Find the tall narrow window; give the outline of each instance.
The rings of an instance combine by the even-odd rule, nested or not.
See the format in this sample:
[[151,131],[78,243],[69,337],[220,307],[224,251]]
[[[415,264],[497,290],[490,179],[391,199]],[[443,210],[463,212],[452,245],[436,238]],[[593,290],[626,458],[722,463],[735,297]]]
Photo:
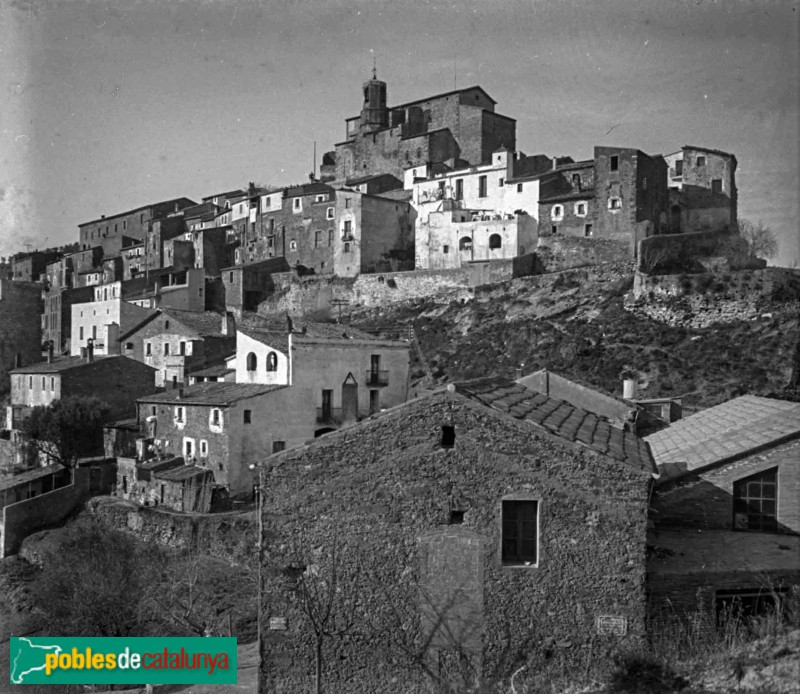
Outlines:
[[478,193],[479,197],[487,197],[487,176],[480,176],[478,181],[479,185],[479,191]]
[[463,179],[456,179],[455,184],[455,199],[460,201],[463,197]]
[[163,350],[164,356],[168,356],[170,352],[169,347],[170,349],[170,347],[169,343],[165,342],[163,346]]
[[252,411],[249,409],[245,409],[243,412],[243,423],[246,424],[250,424],[252,421]]
[[504,564],[513,565],[531,565],[537,563],[538,553],[538,501],[532,500],[503,500],[502,505],[502,560]]
[[246,362],[246,367],[247,371],[257,371],[257,359],[256,355],[252,352],[247,355]]
[[610,170],[613,171],[617,171],[619,167],[619,156],[613,154],[610,158]]
[[277,371],[278,359],[276,352],[269,352],[267,356],[266,363],[266,370],[272,372]]
[[451,425],[443,425],[441,428],[441,444],[440,444],[442,448],[453,448],[455,443],[455,427]]

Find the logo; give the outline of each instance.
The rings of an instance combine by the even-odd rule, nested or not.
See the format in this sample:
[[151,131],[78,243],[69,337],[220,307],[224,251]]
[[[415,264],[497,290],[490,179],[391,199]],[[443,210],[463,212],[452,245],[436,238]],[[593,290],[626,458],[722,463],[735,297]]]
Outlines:
[[197,637],[12,637],[10,641],[10,680],[12,684],[237,684],[237,643],[235,638]]

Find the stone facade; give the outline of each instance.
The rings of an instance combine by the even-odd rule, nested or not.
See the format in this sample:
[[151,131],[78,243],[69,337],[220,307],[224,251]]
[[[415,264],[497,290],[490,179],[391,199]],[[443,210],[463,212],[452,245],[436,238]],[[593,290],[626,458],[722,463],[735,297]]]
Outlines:
[[152,227],[153,222],[164,218],[171,214],[197,203],[187,198],[179,198],[146,206],[115,215],[94,220],[79,225],[79,242],[82,250],[99,245],[104,245],[111,239],[118,238],[124,236],[141,241]]
[[[555,658],[560,667],[586,667],[586,649],[592,648],[594,665],[642,641],[645,628],[645,535],[649,476],[535,427],[452,394],[441,392],[394,409],[374,419],[265,461],[264,563],[266,600],[262,635],[267,690],[281,693],[311,688],[314,669],[314,635],[295,595],[305,585],[326,591],[336,562],[336,596],[333,602],[336,624],[353,624],[352,636],[325,638],[322,651],[322,678],[326,688],[338,692],[434,691],[434,679],[463,691],[471,685],[505,682],[518,668],[517,686],[525,686]],[[538,556],[534,562],[504,563],[501,519],[519,502],[536,502]],[[454,427],[452,446],[443,446],[443,426]],[[609,618],[620,627],[616,637],[600,626]],[[284,631],[270,631],[273,621]]]
[[404,168],[424,165],[429,162],[448,162],[452,165],[462,161],[474,164],[489,163],[492,152],[502,146],[514,151],[516,120],[494,112],[495,102],[478,86],[446,93],[392,107],[387,106],[386,83],[374,78],[364,84],[364,105],[361,115],[346,119],[346,141],[337,144],[335,152],[325,156],[335,159],[336,179],[343,181],[349,178],[386,173],[402,179]]
[[42,304],[42,288],[41,284],[4,280],[0,280],[0,346],[0,393],[5,393],[10,389],[9,371],[18,366],[29,364],[40,360],[42,347],[42,326],[41,322]]
[[239,317],[246,311],[255,311],[261,303],[274,292],[274,285],[273,274],[278,273],[283,273],[289,270],[289,266],[283,257],[276,258],[222,268],[221,272],[226,310]]
[[691,146],[685,146],[679,151],[664,157],[669,167],[670,209],[669,221],[671,233],[692,233],[700,231],[733,231],[737,228],[738,192],[735,176],[737,161],[734,155],[717,150]]
[[42,275],[46,273],[47,265],[57,260],[62,254],[57,251],[33,251],[35,252],[14,256],[12,259],[12,275],[11,279],[18,282],[39,282]]

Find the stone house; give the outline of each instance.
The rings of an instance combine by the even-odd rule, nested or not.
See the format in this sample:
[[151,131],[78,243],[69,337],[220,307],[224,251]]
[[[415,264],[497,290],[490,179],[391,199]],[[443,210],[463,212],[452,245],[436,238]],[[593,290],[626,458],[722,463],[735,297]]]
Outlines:
[[163,308],[148,316],[140,323],[119,337],[119,352],[154,368],[156,387],[176,387],[187,383],[188,374],[193,371],[224,363],[224,358],[235,351],[236,341],[235,322],[231,314],[220,314],[208,311],[183,311]]
[[672,619],[698,614],[710,622],[732,607],[754,613],[769,607],[778,596],[800,588],[800,404],[747,394],[672,423],[669,427],[647,437],[660,473],[652,500],[653,529],[648,540],[652,550],[648,571],[651,612],[654,619]]
[[111,246],[106,246],[112,241],[122,236],[126,236],[135,241],[142,241],[151,229],[154,222],[166,218],[169,214],[194,205],[195,202],[187,198],[179,198],[148,205],[108,217],[104,215],[100,218],[79,225],[79,241],[82,251],[101,244],[106,252],[112,250]]
[[213,473],[209,469],[193,465],[187,465],[182,457],[170,456],[163,458],[157,457],[141,460],[134,458],[119,458],[117,466],[117,478],[115,494],[120,497],[147,506],[164,506],[178,512],[209,513],[211,507],[212,494],[215,485]]
[[42,340],[42,325],[41,321],[42,303],[42,286],[37,283],[20,282],[2,279],[0,285],[0,394],[8,392],[10,385],[9,373],[13,368],[41,360]]
[[671,233],[680,233],[704,231],[735,231],[737,226],[738,192],[735,177],[737,162],[735,155],[717,150],[694,146],[685,146],[679,151],[664,156],[669,168],[668,179],[670,202],[669,224]]
[[62,254],[58,251],[35,251],[30,253],[18,254],[12,257],[11,267],[12,266],[11,279],[18,282],[39,282],[43,274],[45,274],[47,265],[54,262],[60,258]]
[[283,386],[218,382],[194,385],[140,398],[137,403],[139,423],[144,427],[156,450],[164,456],[182,456],[187,463],[213,472],[215,485],[226,488],[231,496],[251,497],[253,491],[250,467],[272,451],[281,450],[288,443],[299,443],[309,436],[307,427],[297,420],[297,411],[290,388]]
[[291,269],[284,257],[276,257],[263,260],[221,268],[221,277],[223,283],[226,309],[239,318],[246,311],[255,312],[259,304],[274,292],[273,274],[287,272]]
[[240,326],[237,335],[236,358],[230,365],[235,369],[236,382],[291,386],[296,423],[303,426],[304,438],[309,438],[376,413],[405,401],[408,396],[408,374],[410,363],[410,344],[404,341],[383,340],[349,326],[308,322],[301,322],[289,330],[269,329]]
[[355,177],[388,173],[402,180],[404,167],[423,166],[427,163],[448,163],[452,169],[464,162],[474,165],[490,162],[492,152],[503,146],[515,150],[516,120],[495,112],[496,102],[479,86],[456,90],[389,107],[387,103],[387,85],[374,75],[363,86],[363,106],[360,114],[346,119],[346,140],[335,145],[335,151],[326,153],[323,162],[327,171],[335,170],[335,179],[341,181]]
[[89,349],[86,357],[68,357],[56,358],[11,371],[11,393],[10,404],[7,409],[6,428],[16,430],[34,406],[48,406],[57,400],[69,397],[87,397],[96,396],[110,406],[109,418],[130,416],[133,412],[137,398],[155,392],[154,368],[124,356],[94,356]]
[[655,470],[647,443],[591,414],[501,379],[482,379],[418,398],[351,427],[266,459],[263,470],[265,602],[261,635],[267,689],[285,692],[309,689],[314,676],[315,636],[300,598],[304,590],[325,600],[335,580],[331,629],[353,626],[347,635],[322,640],[322,678],[326,687],[337,692],[470,691],[479,684],[506,686],[514,672],[516,687],[526,687],[553,664],[558,668],[586,667],[589,648],[594,666],[642,643],[645,636],[645,595],[647,504]]

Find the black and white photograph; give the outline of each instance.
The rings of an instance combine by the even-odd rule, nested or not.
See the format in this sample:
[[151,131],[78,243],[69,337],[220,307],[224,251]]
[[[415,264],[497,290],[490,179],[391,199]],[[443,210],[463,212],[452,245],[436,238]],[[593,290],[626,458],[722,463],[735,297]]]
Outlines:
[[783,0],[0,0],[0,679],[0,694],[800,694],[800,1]]

